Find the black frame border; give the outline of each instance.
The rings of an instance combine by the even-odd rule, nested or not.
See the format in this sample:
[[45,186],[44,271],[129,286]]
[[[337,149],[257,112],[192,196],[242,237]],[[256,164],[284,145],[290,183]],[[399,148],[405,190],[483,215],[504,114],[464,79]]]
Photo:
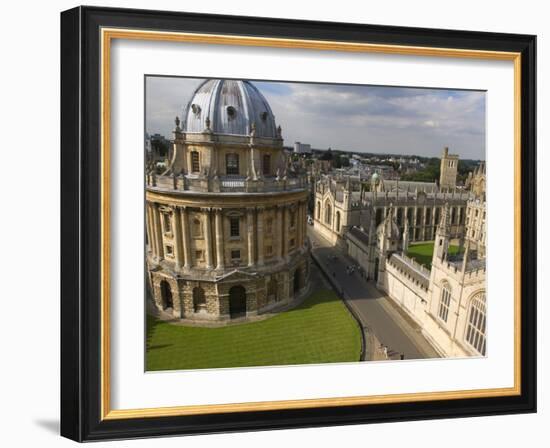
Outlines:
[[[526,35],[295,20],[94,7],[78,7],[61,13],[61,346],[61,435],[77,441],[82,441],[307,427],[536,412],[536,267],[536,36]],[[521,396],[514,396],[315,408],[113,420],[101,420],[100,331],[101,281],[101,211],[100,156],[101,52],[100,31],[101,27],[239,35],[280,38],[305,39],[512,52],[521,52]]]

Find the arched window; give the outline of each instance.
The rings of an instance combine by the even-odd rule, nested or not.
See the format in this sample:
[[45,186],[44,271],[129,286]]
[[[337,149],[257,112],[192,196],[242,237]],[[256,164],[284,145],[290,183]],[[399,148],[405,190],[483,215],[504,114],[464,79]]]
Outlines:
[[239,175],[239,158],[238,154],[232,153],[228,153],[230,154],[226,154],[226,174],[229,175]]
[[403,209],[401,208],[397,208],[397,218],[396,216],[397,224],[400,226],[404,225],[403,224]]
[[331,218],[332,212],[330,203],[327,201],[325,204],[325,223],[329,225],[331,224]]
[[320,220],[321,208],[321,204],[318,200],[317,202],[317,219]]
[[465,338],[469,345],[479,352],[481,355],[485,355],[486,351],[486,298],[485,291],[482,291],[475,294],[470,303],[468,319]]
[[199,312],[205,310],[206,310],[206,299],[204,289],[200,287],[195,287],[193,290],[193,300],[194,312]]
[[263,157],[263,165],[262,163],[263,173],[265,175],[270,175],[271,173],[271,155],[269,154],[265,154]]
[[441,291],[438,313],[438,317],[445,322],[447,322],[448,318],[449,311],[451,299],[451,292],[448,284],[443,284]]
[[199,153],[196,151],[192,151],[191,154],[191,172],[196,173],[200,172],[200,164]]
[[336,231],[340,232],[340,213],[338,210],[336,213]]

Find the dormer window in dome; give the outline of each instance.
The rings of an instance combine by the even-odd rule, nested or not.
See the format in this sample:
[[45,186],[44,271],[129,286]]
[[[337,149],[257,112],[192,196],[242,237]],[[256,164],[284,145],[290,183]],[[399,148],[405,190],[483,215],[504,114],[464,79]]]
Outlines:
[[228,106],[226,109],[229,121],[235,118],[237,114],[237,113],[236,109],[232,106]]
[[262,120],[263,121],[265,122],[266,121],[268,117],[268,113],[265,111],[261,113],[260,116]]
[[196,104],[192,104],[191,108],[193,113],[196,117],[200,117],[201,109],[201,107],[200,106]]

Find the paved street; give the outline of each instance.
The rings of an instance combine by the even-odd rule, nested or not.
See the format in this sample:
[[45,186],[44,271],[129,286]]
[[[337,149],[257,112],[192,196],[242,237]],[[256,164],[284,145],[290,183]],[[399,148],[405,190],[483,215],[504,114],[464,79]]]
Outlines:
[[[376,337],[383,344],[388,347],[388,353],[394,357],[398,357],[402,353],[405,359],[414,359],[438,357],[437,353],[423,336],[417,324],[413,321],[388,298],[375,287],[373,282],[368,282],[362,278],[358,272],[350,275],[346,272],[346,265],[355,264],[353,260],[338,249],[334,247],[314,230],[312,226],[308,226],[308,235],[313,245],[312,250],[328,274],[344,293],[345,300],[351,305],[362,322]],[[331,259],[334,255],[337,259]]]

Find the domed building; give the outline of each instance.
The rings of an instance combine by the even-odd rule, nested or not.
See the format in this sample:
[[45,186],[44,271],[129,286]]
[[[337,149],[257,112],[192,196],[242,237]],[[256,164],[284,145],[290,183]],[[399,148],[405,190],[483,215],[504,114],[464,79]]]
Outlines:
[[172,150],[168,168],[161,176],[150,170],[146,177],[147,266],[153,299],[157,308],[174,317],[191,321],[219,321],[252,316],[285,307],[306,291],[309,277],[308,246],[306,232],[306,212],[307,190],[305,174],[292,167],[284,151],[281,130],[266,99],[254,85],[248,81],[211,79],[204,82],[197,88],[183,112],[183,121],[176,117]]

